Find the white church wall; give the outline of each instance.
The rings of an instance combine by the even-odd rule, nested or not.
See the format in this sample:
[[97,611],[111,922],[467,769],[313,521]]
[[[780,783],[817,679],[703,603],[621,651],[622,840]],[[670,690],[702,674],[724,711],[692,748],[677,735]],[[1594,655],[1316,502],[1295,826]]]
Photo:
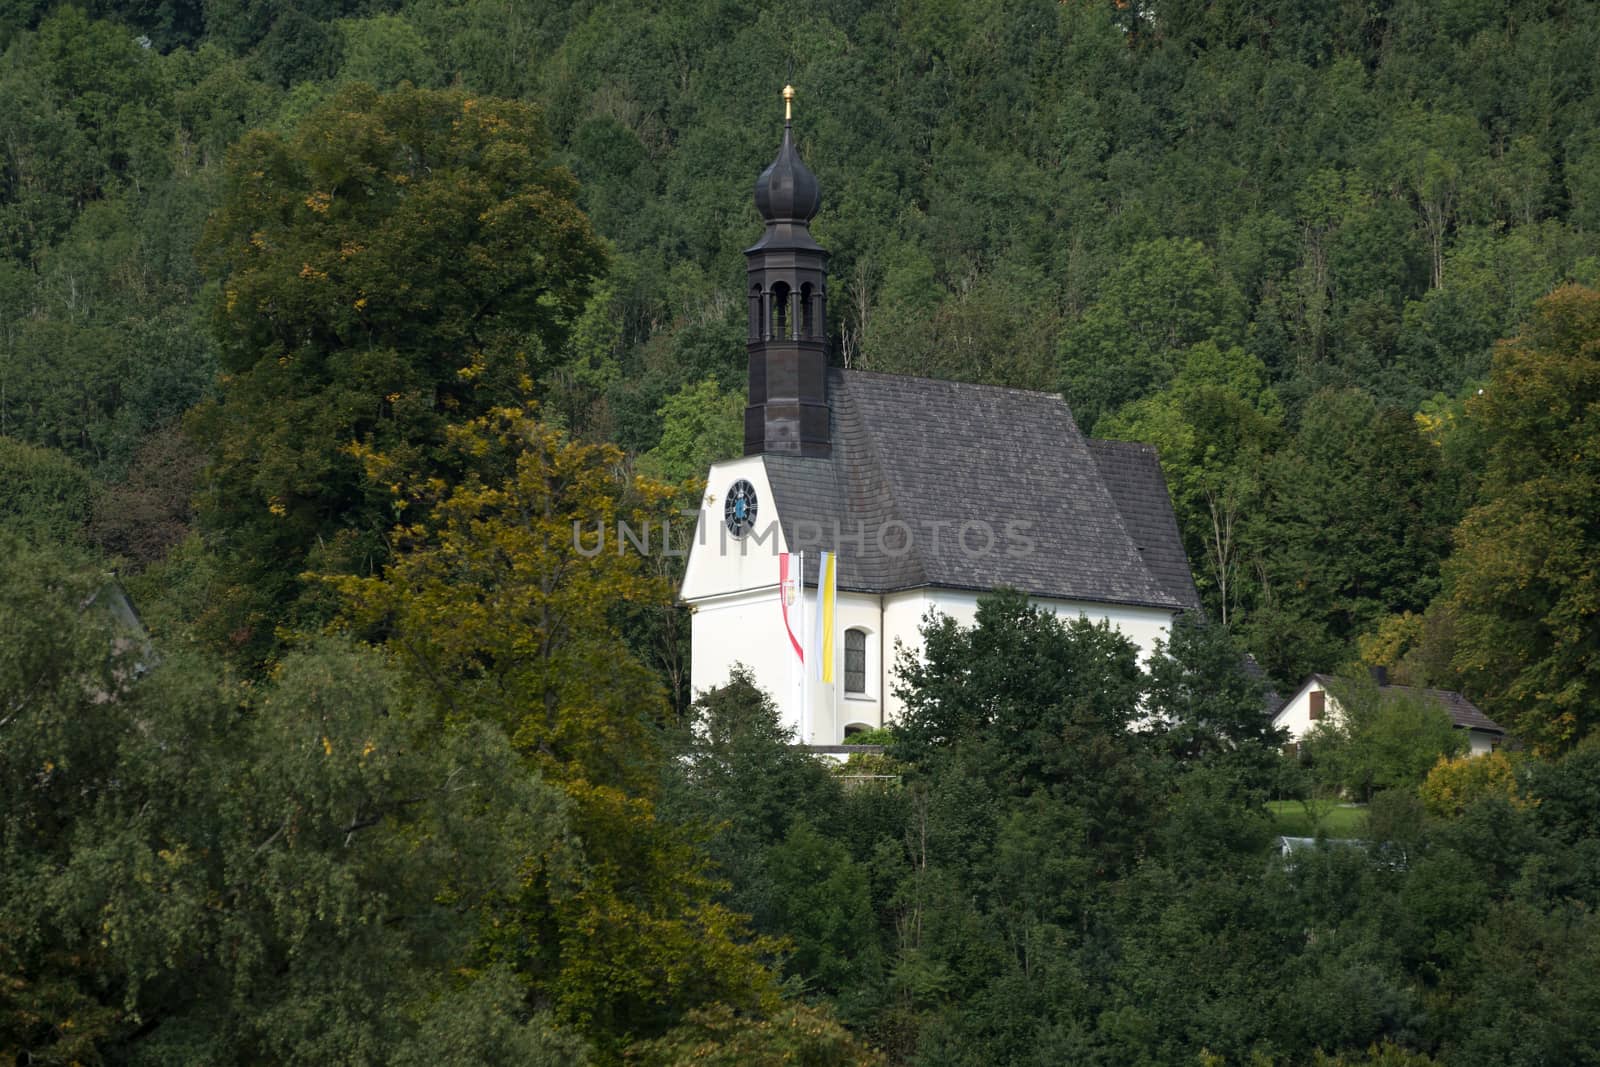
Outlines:
[[758,684],[786,711],[791,687],[790,649],[778,600],[778,591],[775,579],[767,588],[705,600],[694,605],[691,626],[692,641],[691,686],[695,694],[727,684],[736,663],[749,668]]
[[[836,597],[834,640],[835,681],[831,685],[809,678],[806,688],[809,724],[803,722],[792,667],[793,654],[783,622],[774,566],[774,581],[768,587],[705,599],[693,605],[691,686],[695,694],[726,684],[736,663],[749,668],[758,686],[774,699],[783,722],[809,743],[839,744],[848,725],[879,726],[883,720],[877,640],[882,628],[878,596],[843,592]],[[845,692],[844,632],[853,627],[867,633],[867,690],[859,695]],[[806,589],[803,641],[810,657],[811,634],[815,625],[816,589]]]
[[[972,626],[976,620],[978,592],[957,590],[922,589],[886,596],[884,600],[885,636],[883,674],[884,692],[888,695],[884,705],[885,721],[892,723],[904,712],[903,702],[894,696],[896,655],[894,649],[897,640],[912,651],[921,649],[921,625],[930,609],[953,618],[962,626]],[[1034,605],[1049,608],[1062,618],[1086,617],[1094,622],[1107,620],[1139,648],[1142,662],[1148,661],[1157,640],[1165,640],[1169,633],[1173,613],[1168,610],[1034,597]]]

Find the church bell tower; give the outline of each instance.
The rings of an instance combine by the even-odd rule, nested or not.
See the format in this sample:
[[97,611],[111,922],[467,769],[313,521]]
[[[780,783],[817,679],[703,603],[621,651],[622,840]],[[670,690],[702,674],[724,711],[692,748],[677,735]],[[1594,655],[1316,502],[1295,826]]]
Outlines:
[[745,412],[744,451],[746,455],[769,453],[822,458],[831,455],[827,393],[826,267],[829,254],[813,241],[808,225],[822,203],[818,180],[800,159],[792,140],[792,87],[785,86],[784,137],[776,159],[756,181],[755,202],[767,226],[759,242],[747,250],[748,342],[748,405]]

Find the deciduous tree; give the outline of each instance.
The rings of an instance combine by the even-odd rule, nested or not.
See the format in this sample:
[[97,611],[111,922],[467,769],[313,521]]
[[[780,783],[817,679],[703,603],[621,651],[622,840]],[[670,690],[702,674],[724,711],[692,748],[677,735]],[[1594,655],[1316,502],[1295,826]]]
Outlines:
[[366,481],[351,444],[382,450],[397,468],[419,475],[442,471],[444,427],[519,397],[557,351],[604,261],[599,243],[576,204],[573,178],[553,163],[537,110],[520,103],[405,87],[384,95],[358,83],[306,117],[290,138],[260,130],[245,137],[230,156],[228,195],[206,229],[202,260],[219,287],[213,318],[225,373],[222,396],[199,413],[192,424],[211,450],[212,465],[201,513],[213,544],[231,562],[233,583],[216,627],[261,655],[301,592],[301,569],[373,573],[386,555],[384,536],[393,519],[388,491]]
[[58,553],[28,550],[9,538],[0,545],[0,964],[0,1054],[26,1062],[267,1062],[580,1063],[581,1042],[553,1032],[548,1015],[525,1010],[499,963],[475,959],[469,949],[530,872],[570,830],[562,797],[523,767],[501,732],[480,720],[441,725],[406,694],[382,654],[329,643],[297,652],[262,686],[239,686],[193,655],[170,651],[157,661],[146,642],[100,606],[105,577]]
[[777,1006],[777,985],[760,958],[776,946],[752,940],[742,920],[718,901],[715,877],[688,831],[657,816],[667,704],[656,677],[631,654],[613,619],[621,604],[664,601],[671,594],[633,544],[615,541],[620,523],[640,532],[659,525],[671,488],[625,474],[616,448],[576,443],[517,409],[499,409],[445,432],[467,476],[453,486],[440,479],[406,484],[386,456],[368,455],[368,469],[413,519],[396,531],[397,554],[383,576],[332,578],[353,620],[382,627],[387,643],[445,721],[491,721],[503,729],[531,768],[562,788],[571,807],[577,837],[557,842],[515,900],[521,914],[488,939],[492,956],[515,964],[539,999],[613,1057],[631,1040],[661,1035],[697,1007],[720,1005],[761,1014]]
[[1467,409],[1487,440],[1487,461],[1478,502],[1456,530],[1456,551],[1448,567],[1457,638],[1455,665],[1492,713],[1503,715],[1514,732],[1545,750],[1559,750],[1579,741],[1600,727],[1600,576],[1594,565],[1600,544],[1600,291],[1570,285],[1542,300],[1521,334],[1498,348],[1490,381]]

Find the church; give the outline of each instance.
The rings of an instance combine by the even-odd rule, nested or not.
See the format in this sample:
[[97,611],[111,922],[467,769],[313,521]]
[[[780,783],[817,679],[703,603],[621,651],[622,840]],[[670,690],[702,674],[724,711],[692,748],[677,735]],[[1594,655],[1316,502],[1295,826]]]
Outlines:
[[[861,730],[892,724],[901,708],[893,692],[897,645],[916,652],[924,618],[933,611],[970,624],[980,594],[1011,586],[1059,615],[1109,621],[1148,655],[1179,612],[1198,610],[1199,601],[1155,451],[1150,446],[1085,438],[1061,395],[829,367],[827,337],[827,260],[808,228],[821,206],[821,187],[793,146],[791,90],[787,87],[783,139],[776,159],[758,178],[754,196],[766,230],[747,252],[748,388],[743,457],[711,466],[679,597],[692,611],[692,687],[696,693],[724,684],[740,664],[775,700],[803,744],[831,745]],[[802,663],[809,643],[804,616],[819,634],[809,670]],[[815,664],[826,656],[832,679],[823,681]],[[824,613],[832,626],[813,626]]]

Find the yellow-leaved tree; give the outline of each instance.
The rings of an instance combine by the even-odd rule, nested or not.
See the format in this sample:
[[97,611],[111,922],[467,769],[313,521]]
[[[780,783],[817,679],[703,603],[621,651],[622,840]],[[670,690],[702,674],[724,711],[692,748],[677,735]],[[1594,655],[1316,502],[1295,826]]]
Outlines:
[[[467,476],[460,483],[391,484],[396,509],[410,520],[396,528],[393,561],[382,577],[328,576],[345,598],[348,622],[376,628],[445,718],[488,719],[500,725],[544,780],[560,785],[570,801],[571,828],[527,875],[524,892],[485,920],[484,958],[513,963],[528,983],[530,1002],[586,1035],[606,1060],[617,1060],[629,1046],[677,1032],[697,1009],[728,1011],[755,1026],[780,1008],[777,983],[767,964],[781,946],[752,937],[743,918],[717,902],[719,884],[688,830],[660,820],[655,807],[663,752],[657,732],[669,709],[660,682],[631,652],[615,622],[623,605],[667,602],[672,592],[633,543],[615,543],[620,523],[642,536],[648,523],[656,549],[673,488],[629,475],[619,449],[575,442],[523,409],[498,409],[447,431]],[[383,455],[364,454],[369,474],[388,483],[392,473]]]
[[1525,807],[1529,802],[1518,779],[1516,763],[1505,753],[1499,751],[1480,756],[1441,757],[1418,790],[1425,808],[1430,815],[1441,818],[1458,816],[1475,802],[1491,797],[1499,797],[1516,807]]

